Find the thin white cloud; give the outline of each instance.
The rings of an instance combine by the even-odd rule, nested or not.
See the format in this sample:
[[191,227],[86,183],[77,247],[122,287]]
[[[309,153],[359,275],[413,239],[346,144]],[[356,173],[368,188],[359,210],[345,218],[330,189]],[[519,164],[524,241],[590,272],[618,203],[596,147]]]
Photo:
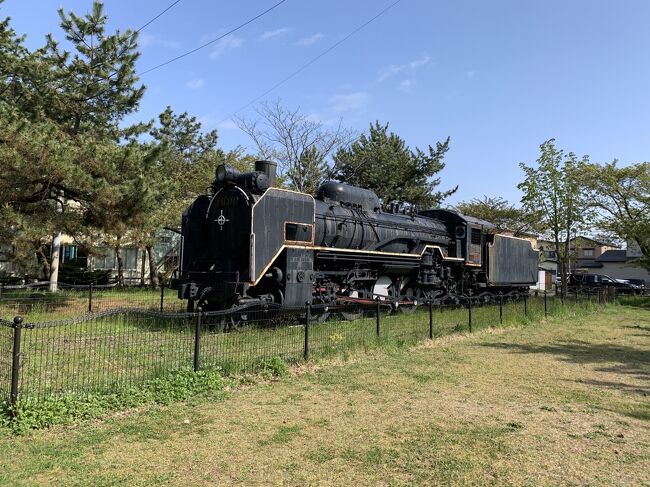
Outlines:
[[231,34],[216,42],[210,54],[210,59],[214,59],[218,57],[226,51],[238,48],[243,44],[243,39],[233,34]]
[[430,56],[426,54],[422,54],[421,56],[413,60],[409,63],[409,67],[412,69],[416,69],[425,65],[429,63],[430,61]]
[[369,94],[365,92],[355,92],[347,94],[337,94],[330,97],[330,102],[332,110],[341,112],[344,111],[356,110],[365,104],[369,98]]
[[317,42],[323,38],[324,36],[323,34],[319,32],[307,37],[300,39],[294,43],[294,45],[299,46],[308,46],[313,44]]
[[180,42],[176,41],[167,40],[150,34],[141,34],[138,39],[140,47],[144,48],[157,46],[175,50],[181,47]]
[[339,118],[332,117],[328,117],[324,116],[320,113],[314,112],[316,113],[311,113],[305,118],[309,121],[319,123],[325,126],[332,126],[336,125],[340,122]]
[[260,37],[260,40],[271,40],[285,35],[289,32],[289,28],[283,27],[285,28],[281,28],[271,31],[267,31],[263,33]]
[[399,73],[405,69],[407,65],[391,65],[381,71],[377,81],[383,81]]
[[204,85],[204,80],[201,78],[196,78],[186,82],[186,86],[190,89],[195,90],[202,88]]
[[415,71],[429,63],[432,60],[428,54],[423,54],[418,57],[405,64],[392,64],[387,67],[380,70],[377,80],[379,82],[384,81],[387,79],[405,71]]
[[404,92],[407,93],[411,93],[411,92],[413,88],[416,83],[414,80],[409,79],[405,79],[400,82],[399,89]]

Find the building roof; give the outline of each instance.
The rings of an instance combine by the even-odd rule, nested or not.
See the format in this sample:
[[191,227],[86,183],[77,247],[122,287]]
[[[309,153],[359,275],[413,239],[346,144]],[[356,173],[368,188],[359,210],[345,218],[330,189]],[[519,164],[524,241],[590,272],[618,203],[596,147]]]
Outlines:
[[626,250],[608,250],[598,257],[595,261],[598,262],[627,262],[628,259]]
[[[578,242],[582,241],[586,243],[586,242],[590,242],[596,245],[601,246],[607,246],[615,248],[619,248],[619,246],[612,242],[600,241],[589,237],[583,236],[576,236],[578,237],[573,237],[568,241],[572,244],[570,246],[573,250],[574,246],[573,243],[577,240]],[[547,240],[543,238],[539,238],[538,241],[541,244],[545,244],[554,245],[554,242]],[[583,245],[578,245],[577,248],[583,248]],[[565,241],[561,241],[560,243],[565,243]]]
[[596,260],[592,259],[577,259],[576,264],[577,267],[586,268],[601,268],[602,264]]
[[597,240],[593,238],[580,235],[577,236],[572,238],[569,241],[573,243],[577,240],[579,241],[581,240],[591,242],[597,245],[602,246],[608,246],[616,248],[620,247],[611,242]]

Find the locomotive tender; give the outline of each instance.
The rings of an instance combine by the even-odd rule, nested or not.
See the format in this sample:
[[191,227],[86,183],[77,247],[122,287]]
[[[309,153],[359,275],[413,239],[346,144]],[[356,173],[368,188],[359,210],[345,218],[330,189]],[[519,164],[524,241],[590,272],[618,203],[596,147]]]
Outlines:
[[210,194],[199,196],[183,213],[180,265],[177,283],[179,298],[188,300],[188,311],[198,304],[205,310],[217,310],[274,303],[287,307],[320,304],[363,302],[379,299],[398,307],[412,306],[426,300],[442,303],[457,302],[469,295],[489,298],[500,292],[510,296],[525,292],[537,281],[538,255],[529,241],[493,233],[491,224],[450,210],[434,209],[410,213],[382,211],[379,199],[373,191],[331,181],[321,184],[316,196],[274,187],[276,165],[268,161],[256,161],[255,172],[241,173],[229,165],[218,166]]

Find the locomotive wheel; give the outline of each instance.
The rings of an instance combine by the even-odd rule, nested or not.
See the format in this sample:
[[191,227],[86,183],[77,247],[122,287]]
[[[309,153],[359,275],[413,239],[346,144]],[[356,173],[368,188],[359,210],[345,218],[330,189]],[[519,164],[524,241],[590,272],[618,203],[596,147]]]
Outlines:
[[235,312],[223,317],[224,319],[224,330],[229,332],[238,331],[242,330],[246,325],[248,321],[248,313],[239,313]]
[[414,314],[417,310],[418,309],[418,305],[419,304],[416,303],[412,304],[403,305],[405,304],[399,304],[398,309],[401,313],[405,314],[410,315]]
[[416,312],[420,303],[418,301],[414,294],[413,289],[410,288],[406,290],[408,294],[401,297],[399,301],[396,304],[397,309],[402,313],[410,315]]
[[344,320],[349,321],[354,321],[362,317],[363,313],[361,311],[355,312],[351,312],[341,311],[340,313]]
[[330,312],[328,311],[324,311],[326,312],[321,313],[316,316],[316,321],[320,324],[321,324],[327,321],[327,320],[330,316]]
[[458,296],[449,294],[442,298],[442,305],[445,306],[455,307],[459,306],[460,302],[460,300]]

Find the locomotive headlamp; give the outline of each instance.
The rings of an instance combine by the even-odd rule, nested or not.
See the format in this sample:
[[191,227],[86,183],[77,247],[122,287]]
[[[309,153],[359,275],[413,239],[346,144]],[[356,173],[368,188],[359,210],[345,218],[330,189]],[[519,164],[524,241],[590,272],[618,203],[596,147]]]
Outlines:
[[215,175],[216,183],[221,184],[227,181],[231,181],[236,179],[240,175],[240,171],[228,164],[223,164],[218,166],[217,166]]
[[226,173],[226,169],[224,165],[219,165],[216,169],[216,181],[219,183],[225,181]]

